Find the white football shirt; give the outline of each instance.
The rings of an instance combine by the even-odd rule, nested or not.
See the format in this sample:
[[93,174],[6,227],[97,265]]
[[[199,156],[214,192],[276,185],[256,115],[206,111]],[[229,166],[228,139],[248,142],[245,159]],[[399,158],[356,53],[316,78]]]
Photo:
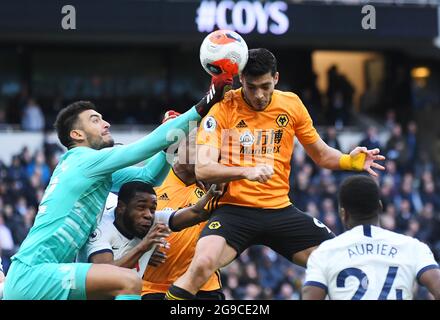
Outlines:
[[416,239],[374,226],[368,225],[360,225],[334,238],[323,242],[310,256],[307,264],[305,285],[316,286],[325,289],[330,299],[339,300],[380,300],[413,299],[412,289],[415,281],[426,271],[433,268],[439,268],[429,247],[425,244]]
[[[90,235],[86,243],[81,249],[78,255],[78,262],[90,262],[90,257],[98,253],[109,252],[113,254],[114,260],[117,260],[123,257],[142,240],[138,238],[129,239],[118,230],[114,224],[115,216],[114,212],[116,207],[115,197],[113,196],[108,197],[106,204],[105,209],[100,222],[99,222],[97,227]],[[156,245],[153,248],[143,254],[139,261],[138,266],[136,270],[139,276],[142,277]],[[169,226],[169,220],[174,211],[166,210],[164,211],[156,211],[154,215],[154,221],[152,227],[159,222]]]

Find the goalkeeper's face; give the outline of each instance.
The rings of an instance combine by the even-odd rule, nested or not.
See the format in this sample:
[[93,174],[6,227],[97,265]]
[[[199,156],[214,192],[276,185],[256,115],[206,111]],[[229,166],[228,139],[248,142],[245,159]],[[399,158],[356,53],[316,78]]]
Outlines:
[[94,149],[99,150],[107,147],[111,147],[114,145],[114,141],[111,135],[110,130],[110,124],[102,118],[101,114],[93,110],[89,110],[82,112],[79,116],[79,128],[82,132],[82,138],[85,144]]
[[265,74],[260,76],[240,75],[240,81],[242,85],[244,97],[246,101],[254,110],[259,111],[264,110],[268,106],[271,101],[272,95],[274,91],[275,86],[278,82],[279,75],[278,71],[274,76],[269,72]]

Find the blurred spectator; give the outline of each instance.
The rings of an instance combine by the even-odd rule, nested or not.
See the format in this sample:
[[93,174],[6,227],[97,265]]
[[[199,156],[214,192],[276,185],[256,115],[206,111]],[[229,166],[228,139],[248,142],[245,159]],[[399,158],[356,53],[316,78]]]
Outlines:
[[258,300],[262,299],[263,294],[262,289],[258,284],[254,283],[250,283],[246,285],[245,294],[242,300]]
[[50,164],[52,158],[54,157],[56,161],[55,166],[52,168],[55,168],[57,162],[59,157],[64,151],[63,146],[62,148],[58,142],[57,142],[55,137],[52,138],[49,132],[46,131],[44,134],[43,143],[43,148],[45,159],[48,160],[49,164]]
[[339,141],[338,142],[337,132],[336,128],[333,126],[328,126],[325,134],[323,137],[323,139],[329,146],[338,150],[341,150],[341,147]]
[[10,181],[21,181],[25,179],[26,177],[26,172],[22,166],[20,159],[18,155],[12,157],[12,165],[8,168],[7,175],[7,179]]
[[393,205],[395,192],[394,194],[394,184],[392,180],[390,179],[383,179],[383,183],[380,187],[381,197],[382,204],[385,210],[389,207],[387,206]]
[[303,171],[301,171],[297,176],[295,180],[294,179],[293,194],[293,203],[294,201],[296,207],[301,210],[303,211],[306,209],[307,203],[309,200],[309,194],[308,190],[310,183],[310,178],[308,174]]
[[42,186],[43,185],[47,184],[50,178],[50,176],[51,172],[49,167],[46,163],[45,156],[43,152],[41,151],[37,151],[32,161],[28,164],[26,168],[27,170],[27,175],[30,177],[34,175],[35,174],[40,178],[41,182]]
[[22,166],[26,167],[27,166],[31,163],[32,159],[31,153],[28,147],[26,145],[22,150],[20,154],[19,153],[19,158],[22,165]]
[[278,268],[276,268],[275,263],[278,259],[275,253],[273,255],[273,251],[266,247],[262,247],[262,255],[260,265],[258,269],[260,276],[260,285],[264,288],[270,288],[272,292],[278,287],[281,282],[283,278],[283,274],[280,273]]
[[320,214],[319,209],[316,203],[317,202],[311,201],[307,203],[306,212],[313,217],[318,219],[320,218],[319,216]]
[[314,123],[319,122],[320,119],[318,119],[319,113],[321,109],[321,103],[319,95],[319,91],[317,94],[314,94],[311,88],[307,87],[302,90],[301,93],[300,97],[304,105],[306,106],[309,113]]
[[328,110],[329,112],[328,118],[331,120],[330,124],[335,126],[337,129],[341,129],[348,124],[353,101],[354,87],[345,76],[339,73],[336,65],[332,65],[329,69],[327,73],[328,84],[327,95]]
[[435,188],[435,184],[433,180],[430,180],[426,181],[422,181],[421,186],[422,186],[421,195],[421,200],[424,205],[429,204],[431,204],[435,210],[440,211],[440,195],[436,192]]
[[393,196],[395,195],[401,183],[402,178],[400,173],[397,170],[397,166],[395,161],[393,160],[387,159],[385,163],[385,167],[386,169],[383,175],[382,174],[380,178],[382,182],[383,183],[387,183],[391,184],[392,188],[392,192]]
[[294,290],[293,286],[289,283],[283,283],[280,289],[280,291],[278,295],[276,297],[277,300],[300,300],[300,294]]
[[386,154],[387,159],[394,160],[396,163],[398,171],[402,174],[407,165],[409,158],[409,154],[406,141],[402,133],[402,128],[400,124],[395,124],[392,131],[391,136],[386,145]]
[[27,235],[29,228],[25,225],[24,221],[24,217],[23,217],[26,213],[22,215],[18,214],[11,205],[7,204],[9,205],[5,205],[4,212],[4,216],[5,224],[9,229],[11,231],[11,235],[14,243],[21,244]]
[[405,231],[405,235],[412,237],[414,237],[420,239],[420,224],[418,220],[414,218],[411,218],[408,223],[408,228],[406,232]]
[[10,259],[15,252],[15,246],[12,235],[11,231],[5,224],[4,218],[3,214],[0,214],[0,249],[4,272],[6,274],[8,269],[11,262],[11,260]]
[[393,129],[396,124],[396,114],[395,110],[391,109],[387,111],[385,117],[385,126],[389,132],[392,132]]
[[39,106],[34,99],[30,98],[27,103],[23,111],[22,119],[21,121],[22,129],[26,131],[42,131],[45,126],[45,121],[43,113],[40,106]]
[[385,211],[380,217],[380,225],[384,228],[392,231],[396,229],[396,207],[391,203],[389,204],[388,204]]
[[400,203],[399,209],[398,212],[396,219],[396,230],[394,231],[401,233],[405,233],[409,228],[409,223],[411,219],[414,215],[412,211],[411,212],[411,207],[410,203],[407,199],[403,199]]
[[426,203],[423,208],[422,211],[418,217],[418,219],[420,226],[420,231],[418,235],[418,238],[425,243],[430,241],[430,237],[433,230],[433,222],[435,217],[434,210],[432,203]]
[[329,198],[325,198],[322,202],[322,216],[320,220],[329,228],[336,234],[340,234],[342,231],[342,225],[341,225],[338,212],[336,210],[333,200]]
[[414,181],[413,177],[411,173],[405,173],[401,186],[401,189],[399,193],[395,198],[395,202],[396,202],[398,206],[400,202],[405,199],[409,202],[410,206],[410,210],[413,212],[420,212],[422,208],[422,203],[419,194],[414,186]]
[[373,126],[369,126],[367,131],[367,135],[359,144],[359,146],[363,146],[367,148],[368,149],[373,149],[377,148],[382,149],[378,138],[378,131],[377,127]]
[[417,138],[417,125],[415,121],[410,121],[407,126],[406,140],[406,144],[408,156],[408,163],[407,168],[404,169],[414,172],[416,163],[417,163],[418,157],[418,152],[419,148]]

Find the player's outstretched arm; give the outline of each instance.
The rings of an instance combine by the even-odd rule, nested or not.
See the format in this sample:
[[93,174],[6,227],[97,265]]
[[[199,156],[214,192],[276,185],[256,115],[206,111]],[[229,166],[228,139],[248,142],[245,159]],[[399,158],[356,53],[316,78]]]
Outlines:
[[211,213],[207,210],[205,208],[209,201],[215,197],[221,196],[222,192],[216,190],[217,186],[216,185],[212,185],[209,190],[195,205],[185,208],[179,210],[174,213],[170,219],[169,224],[172,231],[178,231],[192,226],[208,219]]
[[123,146],[99,150],[89,154],[87,160],[86,174],[90,176],[112,173],[118,170],[138,163],[149,158],[173,144],[178,136],[184,135],[188,134],[191,122],[199,122],[203,116],[205,116],[212,106],[219,102],[223,97],[225,87],[229,86],[232,82],[232,78],[227,75],[223,74],[213,78],[209,92],[191,109],[171,121],[165,122],[145,137],[133,143]]
[[321,167],[333,170],[365,171],[373,176],[377,176],[377,173],[372,169],[385,170],[383,166],[375,162],[385,160],[384,156],[380,154],[380,149],[375,149],[369,150],[364,147],[357,147],[350,152],[350,154],[345,154],[329,146],[320,138],[315,142],[311,144],[303,145],[306,152],[312,159],[315,163]]
[[135,166],[121,169],[117,171],[112,174],[112,187],[111,191],[118,192],[121,186],[126,183],[132,181],[141,181],[157,186],[161,185],[164,180],[168,174],[170,170],[171,166],[167,160],[166,154],[163,150],[151,158],[147,160],[143,167],[137,167]]
[[[112,178],[112,191],[117,192],[124,183],[131,181],[142,181],[157,186],[161,185],[170,171],[171,165],[167,158],[167,155],[165,151],[161,151],[151,158],[146,160],[143,167],[130,167],[121,169],[113,173]],[[168,121],[170,121],[180,116],[180,113],[173,110],[168,110],[163,117],[162,124]]]
[[98,253],[91,255],[89,259],[91,263],[106,264],[111,264],[120,267],[130,268],[130,269],[134,268],[143,254],[148,251],[152,249],[154,245],[158,245],[168,248],[165,238],[169,236],[170,232],[169,228],[163,224],[155,224],[152,228],[148,234],[142,239],[142,241],[133,248],[127,252],[128,253],[119,259],[114,260],[113,253],[107,251],[107,252]]

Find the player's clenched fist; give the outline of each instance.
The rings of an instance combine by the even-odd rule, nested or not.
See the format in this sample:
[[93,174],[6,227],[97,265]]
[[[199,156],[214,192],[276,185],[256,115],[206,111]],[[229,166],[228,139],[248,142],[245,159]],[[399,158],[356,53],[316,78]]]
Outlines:
[[247,168],[246,169],[246,179],[250,180],[251,181],[257,181],[261,183],[264,183],[269,180],[274,173],[273,167],[268,165],[256,165],[258,166]]

